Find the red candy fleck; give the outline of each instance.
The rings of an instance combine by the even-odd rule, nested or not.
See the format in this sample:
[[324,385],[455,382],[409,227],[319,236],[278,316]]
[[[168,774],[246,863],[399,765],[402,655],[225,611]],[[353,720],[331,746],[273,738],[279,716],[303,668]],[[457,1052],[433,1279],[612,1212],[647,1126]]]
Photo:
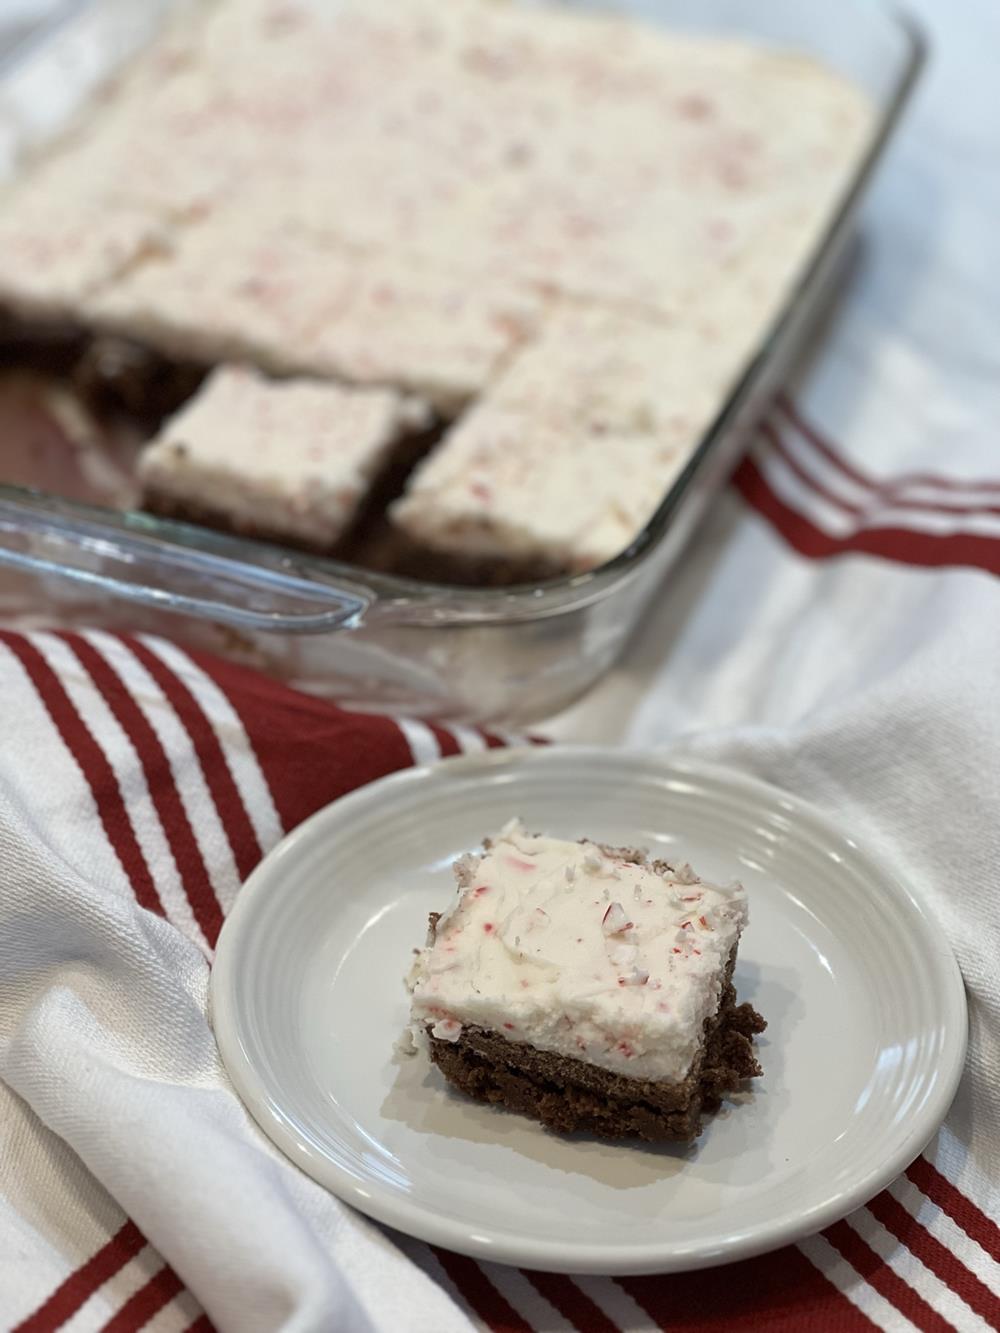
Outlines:
[[707,930],[713,929],[712,928],[707,921],[704,915],[698,917],[700,925]]
[[693,950],[692,948],[692,953],[696,955],[701,956],[701,952],[699,949],[695,948]]
[[679,954],[683,951],[678,947],[674,947],[671,951],[675,954]]
[[491,933],[494,929],[494,925],[490,922],[485,922],[483,928],[486,933]]
[[626,1040],[618,1043],[616,1049],[620,1051],[626,1058],[632,1058],[635,1053],[634,1048]]
[[626,983],[624,978],[618,977],[618,986],[624,987]]
[[682,897],[681,901],[686,903],[691,902],[696,902],[700,900],[701,894],[696,894]]
[[504,1022],[503,1025],[504,1029],[513,1030],[514,1026],[511,1022]]
[[481,885],[474,888],[474,893],[477,897],[482,895],[489,891],[490,886],[486,885]]
[[484,503],[489,503],[492,498],[492,492],[490,488],[481,482],[474,481],[469,484],[469,490],[472,495]]
[[680,928],[685,929],[692,929],[692,924],[690,920],[682,922]]
[[520,982],[520,986],[523,988],[528,988],[529,982],[523,978]]
[[509,865],[519,870],[526,872],[538,869],[534,863],[515,857],[510,856],[506,858]]

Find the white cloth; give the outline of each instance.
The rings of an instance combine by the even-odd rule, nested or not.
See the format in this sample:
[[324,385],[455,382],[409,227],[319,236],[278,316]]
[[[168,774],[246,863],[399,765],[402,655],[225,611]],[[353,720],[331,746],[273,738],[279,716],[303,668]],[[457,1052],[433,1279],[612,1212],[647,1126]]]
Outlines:
[[[1000,415],[1000,172],[998,166],[1000,8],[989,0],[910,0],[933,37],[934,61],[868,208],[865,254],[812,361],[790,391],[806,422],[818,423],[856,473],[876,479],[928,471],[969,485],[962,490],[911,480],[888,496],[833,464],[783,410],[773,417],[787,454],[768,446],[756,459],[770,492],[807,523],[813,547],[887,529],[911,534],[896,550],[928,559],[927,535],[959,534],[965,565],[927,567],[855,553],[824,559],[799,555],[783,534],[735,489],[723,496],[620,665],[596,692],[545,729],[557,739],[687,746],[757,773],[815,802],[881,852],[934,907],[959,955],[971,995],[972,1028],[968,1076],[929,1159],[978,1211],[902,1181],[889,1193],[920,1231],[901,1242],[881,1214],[862,1208],[847,1224],[882,1264],[866,1270],[823,1237],[802,1247],[809,1264],[852,1311],[883,1327],[995,1328],[1000,1272],[996,1225],[1000,1187],[1000,1002],[998,909],[1000,581],[984,570],[1000,545],[1000,464],[995,443]],[[152,796],[136,717],[121,721],[89,670],[61,639],[32,640],[96,747],[51,714],[62,705],[51,681],[39,692],[10,644],[0,650],[0,840],[0,1322],[6,1327],[48,1309],[35,1327],[141,1327],[184,1330],[207,1313],[222,1330],[423,1330],[596,1327],[592,1313],[516,1272],[485,1265],[472,1274],[413,1242],[396,1242],[305,1179],[267,1147],[227,1088],[205,1018],[205,933],[187,896],[189,837]],[[110,639],[92,641],[156,732],[219,904],[230,902],[240,877],[226,818],[177,708]],[[228,691],[185,655],[150,646],[186,682],[216,737],[262,850],[282,832],[257,736],[251,746]],[[655,1289],[587,1278],[572,1287],[611,1327],[654,1328]],[[92,778],[103,761],[103,792],[116,787],[165,915],[141,909],[116,849],[125,835],[95,798]],[[798,1326],[846,1327],[844,1307],[811,1306],[806,1288]],[[439,742],[418,724],[399,735],[423,756]],[[668,1296],[682,1310],[687,1288],[672,1284]],[[957,1278],[927,1237],[962,1267]]]
[[[218,1327],[237,1330],[402,1329],[445,1331],[469,1326],[452,1302],[374,1227],[345,1208],[269,1148],[227,1086],[206,1016],[208,968],[205,952],[185,934],[183,842],[167,816],[152,808],[148,792],[163,790],[141,763],[146,743],[134,717],[121,726],[80,659],[55,635],[37,634],[30,640],[114,769],[137,839],[166,908],[167,920],[141,908],[101,820],[108,807],[78,763],[88,755],[85,742],[46,712],[58,707],[59,685],[35,690],[11,647],[0,647],[4,740],[0,755],[0,839],[3,873],[0,895],[0,1066],[3,1136],[0,1212],[0,1323],[7,1328],[28,1314],[84,1260],[130,1216],[202,1297]],[[214,889],[222,903],[235,891],[235,866],[204,797],[204,767],[165,696],[120,641],[99,634],[89,637],[120,686],[131,690],[162,742]],[[267,787],[242,726],[210,679],[182,654],[165,646],[163,653],[205,699],[206,714],[260,825],[269,819]],[[147,1248],[77,1312],[73,1328],[98,1328],[164,1264]],[[186,1293],[166,1310],[158,1327],[184,1328],[199,1309]]]

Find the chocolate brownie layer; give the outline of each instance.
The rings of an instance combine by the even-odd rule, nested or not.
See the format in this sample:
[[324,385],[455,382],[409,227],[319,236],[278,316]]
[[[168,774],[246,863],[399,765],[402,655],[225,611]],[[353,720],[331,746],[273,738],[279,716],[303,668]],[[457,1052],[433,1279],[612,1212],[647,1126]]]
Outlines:
[[124,418],[128,424],[151,431],[195,393],[209,370],[205,365],[164,356],[133,339],[91,332],[69,319],[28,320],[0,306],[0,364],[64,376],[86,409],[99,417]]
[[717,1018],[706,1025],[706,1041],[699,1070],[680,1084],[664,1084],[628,1079],[570,1057],[554,1055],[477,1027],[466,1027],[455,1043],[430,1037],[430,1056],[451,1084],[473,1098],[525,1114],[557,1132],[585,1131],[607,1139],[638,1138],[653,1142],[691,1140],[700,1133],[702,1114],[717,1110],[726,1095],[738,1089],[745,1080],[762,1074],[753,1049],[753,1037],[767,1027],[763,1018],[747,1003],[737,1005],[734,987],[727,980]]
[[379,531],[362,546],[355,560],[363,566],[433,583],[470,587],[511,587],[525,584],[534,586],[566,575],[570,572],[562,567],[535,560],[520,560],[496,557],[467,557],[433,550],[414,541],[388,521],[383,510],[379,518]]
[[200,387],[208,372],[208,367],[198,363],[167,358],[133,340],[111,335],[96,335],[88,340],[72,371],[72,381],[86,403],[98,413],[120,415],[151,430],[157,429],[164,419],[181,407]]
[[[456,1042],[434,1037],[427,1026],[430,1056],[451,1084],[474,1098],[526,1114],[558,1132],[586,1131],[607,1139],[638,1138],[654,1141],[689,1141],[700,1133],[702,1115],[717,1110],[723,1098],[762,1072],[754,1052],[753,1037],[766,1029],[766,1022],[748,1003],[738,1004],[732,978],[738,950],[735,945],[726,964],[718,1010],[704,1024],[704,1043],[687,1078],[677,1083],[629,1078],[588,1062],[511,1040],[493,1030],[466,1024]],[[674,866],[662,859],[651,860],[639,849],[598,844],[600,851],[613,860],[645,866],[660,876],[674,873]],[[475,866],[460,863],[454,868],[460,888],[468,888],[475,876]],[[435,943],[441,913],[430,913],[427,945]],[[495,844],[487,837],[482,844],[487,853]]]

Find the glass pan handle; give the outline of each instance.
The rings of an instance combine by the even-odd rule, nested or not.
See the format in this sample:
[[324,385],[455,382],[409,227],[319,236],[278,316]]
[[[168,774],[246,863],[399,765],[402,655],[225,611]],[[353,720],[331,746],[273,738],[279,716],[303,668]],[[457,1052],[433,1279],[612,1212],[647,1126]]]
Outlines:
[[240,546],[238,540],[209,534],[188,544],[143,531],[144,516],[114,514],[5,487],[0,489],[0,566],[70,581],[128,602],[204,619],[238,629],[278,633],[315,634],[359,626],[370,601],[361,589],[351,590],[293,572],[294,560],[275,551],[269,563],[253,563],[225,549]]

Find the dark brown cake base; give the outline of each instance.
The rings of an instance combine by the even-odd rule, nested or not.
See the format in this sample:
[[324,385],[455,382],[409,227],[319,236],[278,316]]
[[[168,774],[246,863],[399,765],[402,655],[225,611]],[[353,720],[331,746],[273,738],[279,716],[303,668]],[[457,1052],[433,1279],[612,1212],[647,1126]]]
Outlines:
[[447,586],[503,588],[527,585],[536,586],[568,575],[571,571],[562,566],[540,560],[454,554],[437,550],[412,540],[385,515],[376,538],[363,548],[358,562],[370,568]]
[[196,393],[209,372],[209,367],[200,363],[166,357],[133,340],[111,335],[98,335],[88,340],[72,372],[72,381],[86,404],[98,414],[122,417],[144,427],[150,433],[155,432],[166,418],[176,411]]
[[67,318],[28,319],[0,306],[0,364],[65,377],[67,385],[75,391],[84,407],[99,418],[121,418],[148,435],[195,393],[208,372],[208,365],[165,356],[133,339],[109,334],[95,333]]
[[524,1114],[561,1133],[584,1131],[606,1139],[638,1138],[652,1142],[691,1141],[701,1132],[703,1114],[717,1110],[723,1098],[762,1072],[754,1054],[753,1039],[767,1024],[749,1004],[737,1004],[734,987],[727,979],[717,1017],[706,1024],[706,1039],[699,1070],[682,1083],[669,1084],[631,1079],[572,1058],[539,1051],[529,1045],[512,1042],[493,1031],[468,1025],[456,1043],[430,1037],[430,1056],[451,1084],[474,1099]]

